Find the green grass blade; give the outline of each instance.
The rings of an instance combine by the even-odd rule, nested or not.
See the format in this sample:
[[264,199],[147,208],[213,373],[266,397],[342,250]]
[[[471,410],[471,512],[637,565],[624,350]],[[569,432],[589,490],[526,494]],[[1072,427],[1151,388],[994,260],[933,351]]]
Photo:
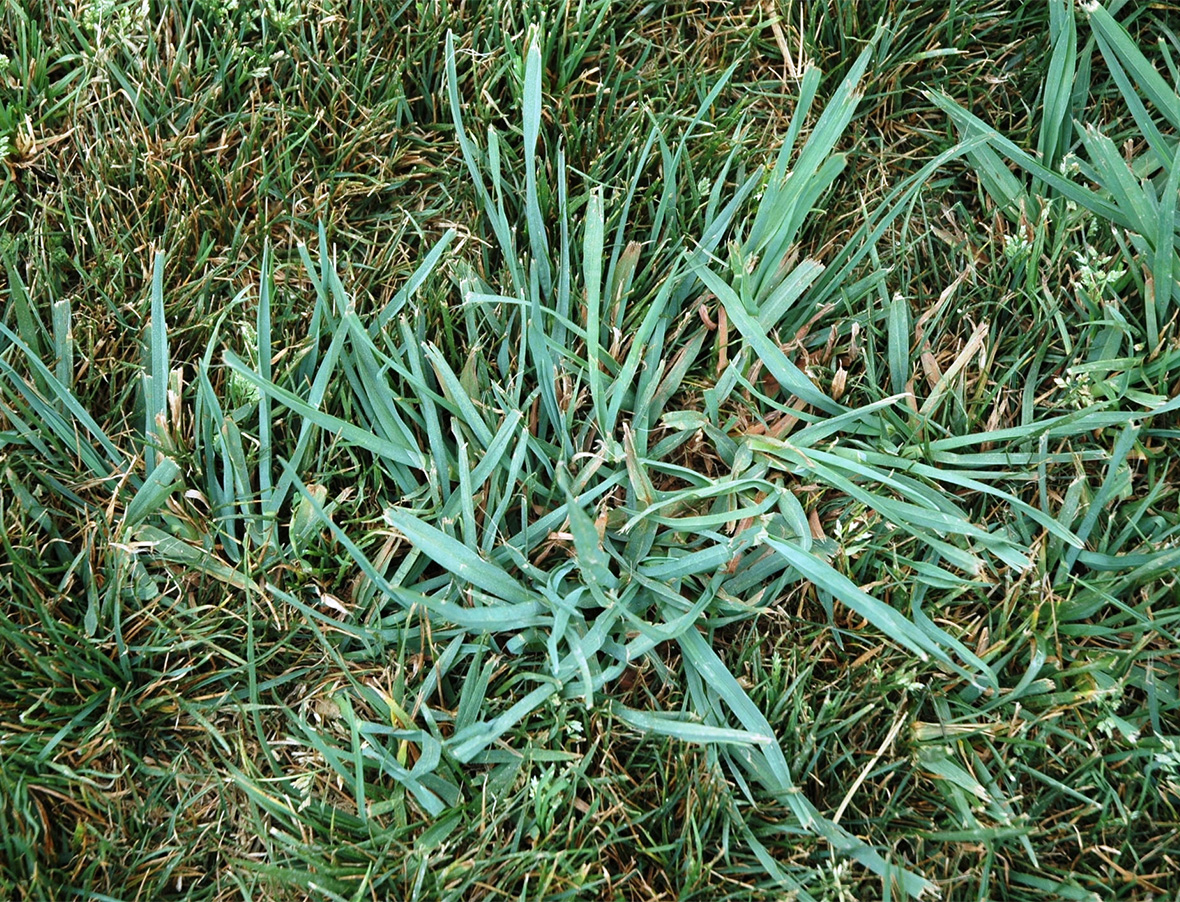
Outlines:
[[477,552],[405,510],[391,509],[385,513],[386,520],[420,550],[463,582],[476,586],[507,602],[527,601],[533,599],[533,594],[501,568],[480,556]]
[[[1151,270],[1151,288],[1145,301],[1149,316],[1154,313],[1155,323],[1168,323],[1175,307],[1177,276],[1176,262],[1177,254],[1176,243],[1178,231],[1177,210],[1177,199],[1180,194],[1180,144],[1178,144],[1159,203],[1154,240],[1154,251]],[[1159,333],[1149,329],[1150,348],[1159,347]]]
[[161,456],[157,465],[148,475],[144,482],[137,490],[128,504],[124,514],[122,526],[124,530],[130,529],[160,510],[177,487],[181,468],[175,461],[170,458]]
[[772,735],[757,735],[748,731],[690,722],[676,715],[646,712],[613,702],[610,707],[611,713],[632,728],[648,733],[667,736],[687,742],[703,745],[762,745],[776,741]]
[[1133,228],[1131,221],[1120,209],[1093,191],[1075,183],[1056,172],[1048,169],[1014,143],[1001,135],[977,117],[962,108],[949,98],[936,92],[929,92],[927,96],[949,115],[958,128],[969,138],[982,137],[1032,175],[1064,196],[1100,217],[1124,228]]
[[1104,56],[1114,56],[1131,74],[1141,89],[1174,129],[1180,129],[1180,97],[1147,59],[1127,32],[1101,4],[1095,2],[1082,4],[1097,37]]
[[601,337],[602,289],[602,258],[604,242],[604,225],[602,199],[600,191],[592,191],[588,200],[584,234],[583,263],[585,274],[586,306],[586,339],[588,375],[592,401],[598,422],[604,425],[608,422],[603,383]]
[[786,356],[776,343],[772,341],[757,320],[747,312],[745,305],[731,287],[705,266],[701,265],[695,271],[697,275],[724,306],[730,319],[761,361],[766,369],[779,383],[782,387],[801,399],[828,413],[839,414],[844,408],[819,390]]
[[448,401],[454,404],[462,422],[470,428],[483,448],[489,447],[493,440],[493,435],[482,415],[462,384],[461,380],[456,376],[437,347],[428,342],[423,345],[423,353],[431,365]]
[[337,434],[342,438],[382,458],[417,469],[423,469],[423,460],[419,450],[381,438],[371,432],[314,407],[292,392],[262,379],[232,352],[227,350],[224,354],[225,364],[261,391],[283,403],[295,413],[332,434]]
[[538,31],[535,27],[530,30],[525,66],[523,106],[524,158],[526,181],[526,217],[528,225],[530,246],[539,277],[542,297],[548,297],[552,287],[552,278],[547,235],[538,197],[536,151],[541,116],[542,96],[542,65]]
[[933,657],[950,664],[950,659],[942,647],[933,642],[909,620],[892,608],[871,596],[830,565],[796,548],[792,544],[772,538],[766,540],[768,545],[781,555],[804,579],[829,592],[837,599],[871,623],[893,642],[909,650],[923,660]]
[[436,268],[444,253],[453,241],[456,234],[454,229],[447,230],[414,271],[410,277],[389,302],[380,310],[369,328],[370,334],[375,337],[379,332],[383,331],[390,320],[401,312],[405,305],[426,281]]
[[[83,428],[97,444],[115,470],[122,470],[126,465],[126,458],[69,389],[58,380],[29,346],[4,325],[0,324],[0,334],[7,338],[24,355],[26,360],[47,390]],[[101,461],[101,456],[82,441],[76,430],[66,424],[50,407],[40,414],[57,435],[62,444],[75,453],[82,455],[95,475],[106,476],[110,469]],[[44,403],[5,360],[0,359],[0,370],[17,390],[23,394],[30,403],[36,405]]]
[[[259,285],[259,293],[256,323],[258,372],[260,378],[268,383],[272,381],[272,335],[271,294],[273,282],[269,242],[264,244]],[[259,450],[258,479],[260,500],[264,511],[272,509],[272,478],[273,452],[271,410],[271,397],[264,392],[259,392],[258,410]]]
[[144,430],[145,440],[144,457],[148,472],[155,470],[157,459],[156,446],[163,442],[167,434],[169,358],[163,294],[164,255],[161,250],[155,254],[151,287],[151,306],[148,330],[148,364],[144,378],[145,386],[145,421]]
[[58,381],[68,390],[72,391],[75,371],[73,321],[70,298],[64,297],[53,302],[52,309],[53,329],[56,365],[55,370]]
[[910,357],[911,337],[909,300],[898,292],[890,299],[887,326],[887,349],[892,389],[895,394],[901,395],[907,392],[911,365]]
[[[1048,70],[1043,83],[1041,121],[1037,148],[1040,160],[1048,169],[1057,169],[1072,141],[1073,115],[1072,105],[1077,61],[1077,37],[1073,0],[1052,0],[1050,10],[1053,47]],[[1038,195],[1040,187],[1034,183],[1033,193]]]

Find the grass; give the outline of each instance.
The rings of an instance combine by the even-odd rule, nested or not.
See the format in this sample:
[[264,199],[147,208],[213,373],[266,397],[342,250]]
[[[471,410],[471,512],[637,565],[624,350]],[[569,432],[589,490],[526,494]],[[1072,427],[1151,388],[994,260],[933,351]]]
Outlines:
[[1164,5],[896,4],[873,0],[798,5],[474,4],[181,0],[72,6],[19,0],[0,13],[0,243],[7,281],[0,327],[0,643],[0,893],[15,899],[988,899],[1158,899],[1180,894],[1180,647],[1176,590],[1177,222],[1180,47]]

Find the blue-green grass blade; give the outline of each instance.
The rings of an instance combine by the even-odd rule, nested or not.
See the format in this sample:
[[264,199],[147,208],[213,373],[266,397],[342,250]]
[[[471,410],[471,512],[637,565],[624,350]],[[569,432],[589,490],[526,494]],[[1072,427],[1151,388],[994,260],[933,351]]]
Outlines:
[[510,227],[502,207],[494,202],[480,173],[478,163],[479,155],[463,124],[455,61],[454,37],[452,32],[448,30],[445,43],[445,59],[447,78],[447,88],[453,123],[464,161],[482,207],[495,233],[513,277],[517,290],[523,290],[525,284]]
[[601,590],[614,589],[619,581],[610,570],[610,556],[604,548],[594,521],[577,503],[572,494],[567,491],[567,511],[576,554],[575,561],[588,584]]
[[658,127],[653,124],[643,147],[636,156],[632,176],[629,182],[627,191],[619,208],[619,221],[616,227],[610,263],[606,270],[606,284],[611,284],[614,279],[614,274],[619,257],[627,243],[627,232],[631,207],[634,199],[644,175],[648,160],[660,134]]
[[253,503],[254,498],[252,482],[241,433],[232,417],[228,416],[223,419],[220,428],[220,439],[226,476],[225,483],[228,492],[240,512],[240,518],[246,525],[255,543],[261,543],[262,537]]
[[[529,523],[495,550],[494,558],[507,557],[513,554],[525,555],[546,539],[549,533],[559,528],[568,516],[567,505],[564,503],[543,516]],[[577,504],[588,505],[618,485],[623,484],[626,478],[626,470],[620,470],[599,480],[597,484],[576,496]]]
[[483,647],[478,645],[468,666],[468,676],[463,682],[460,692],[454,724],[456,731],[461,731],[476,724],[481,710],[487,699],[487,692],[492,676],[500,664],[493,656],[480,670],[479,666],[483,653]]
[[[762,170],[756,170],[746,179],[717,215],[703,229],[693,250],[689,252],[686,263],[690,273],[699,264],[703,265],[707,261],[730,231],[735,219],[751,195],[761,186],[763,179]],[[684,301],[695,285],[695,279],[689,278],[684,281],[677,291],[675,297],[677,301]]]
[[747,312],[743,302],[729,285],[704,265],[699,265],[695,271],[697,275],[724,306],[730,319],[761,361],[766,370],[776,379],[783,388],[803,400],[828,413],[839,414],[845,409],[822,392],[789,360],[777,344],[772,341],[757,320]]
[[[295,448],[289,459],[290,467],[285,467],[277,482],[271,497],[271,508],[264,513],[273,517],[287,500],[292,488],[291,474],[303,465],[316,425],[307,417],[302,416]],[[314,409],[319,409],[327,392],[347,335],[346,329],[336,329],[333,339],[318,366],[308,392],[307,405]]]
[[[735,756],[759,777],[765,788],[790,809],[802,827],[812,833],[821,836],[842,852],[854,858],[879,875],[889,873],[900,881],[908,894],[915,898],[925,893],[935,893],[937,888],[929,881],[889,863],[865,843],[821,815],[793,782],[786,759],[778,742],[745,749],[746,756]],[[690,629],[677,640],[686,659],[696,671],[702,683],[718,701],[723,701],[746,730],[756,735],[774,735],[769,723],[699,632]]]
[[[16,411],[12,411],[13,422],[22,436],[30,445],[45,454],[47,460],[58,460],[60,450],[75,454],[90,471],[101,478],[109,475],[111,468],[93,445],[78,434],[74,424],[32,389],[6,360],[0,358],[0,370],[24,397],[28,405],[26,409],[32,420],[38,424],[36,429],[22,419]],[[50,450],[45,441],[47,431],[60,444]],[[6,411],[11,409],[5,405]]]
[[428,342],[423,345],[423,353],[432,367],[447,400],[455,406],[461,420],[471,429],[481,446],[486,449],[492,443],[493,435],[485,420],[440,351],[433,343]]
[[762,745],[776,741],[773,735],[759,735],[743,730],[691,722],[672,714],[648,712],[628,707],[620,703],[612,702],[609,708],[610,712],[628,726],[646,733],[665,736],[700,745]]
[[515,499],[516,489],[529,447],[530,436],[527,431],[521,431],[517,436],[517,443],[510,460],[504,477],[501,497],[491,516],[485,519],[485,533],[480,547],[485,554],[489,553],[496,542],[501,537],[500,528],[504,521],[509,506]]
[[909,301],[900,293],[895,293],[890,300],[887,324],[887,350],[892,388],[896,396],[906,394],[911,368],[910,348],[911,344],[911,335]]
[[[36,429],[10,406],[0,400],[0,412],[13,428],[4,430],[0,437],[0,448],[25,444],[32,448],[46,461],[55,459],[58,455],[43,440],[40,429]],[[92,472],[99,472],[106,467],[93,450],[89,448],[98,469],[91,467]],[[14,373],[6,362],[0,359],[0,372],[12,378]],[[36,414],[36,410],[29,410],[30,413]]]
[[451,755],[462,764],[470,761],[526,717],[558,693],[559,687],[553,682],[546,681],[534,689],[505,711],[492,720],[478,723],[456,733],[445,743]]
[[766,249],[753,275],[755,305],[759,310],[763,301],[777,290],[783,267],[790,256],[800,230],[807,219],[815,213],[820,199],[836,181],[846,166],[846,154],[836,154],[825,159],[816,172],[806,182],[791,180],[791,219],[784,221],[780,230]]
[[[321,507],[313,494],[293,472],[292,479],[301,496],[306,499],[313,512],[362,572],[379,590],[406,610],[419,608],[465,630],[483,633],[501,632],[514,633],[524,629],[550,626],[553,621],[544,604],[528,592],[526,598],[512,603],[477,606],[461,605],[395,585],[381,573],[361,550]],[[452,543],[463,546],[431,527],[426,526],[433,534],[441,535]],[[433,559],[428,547],[414,543]],[[512,579],[499,570],[501,582]],[[269,586],[268,591],[278,591]],[[289,466],[280,459],[284,467]]]
[[377,347],[355,313],[349,312],[341,320],[351,337],[351,354],[346,356],[360,380],[362,400],[370,414],[375,433],[379,427],[382,435],[390,440],[408,447],[415,447],[418,441],[400,415],[398,404],[391,401],[396,397],[395,387],[391,385],[387,373],[396,367],[396,362],[382,353]]
[[546,298],[551,294],[552,278],[547,235],[538,197],[536,151],[542,108],[542,67],[539,32],[534,26],[530,31],[526,55],[523,102],[524,157],[526,181],[526,219],[528,227],[530,246],[540,283],[541,295]]
[[[552,435],[560,441],[567,457],[573,457],[573,447],[569,429],[565,428],[561,409],[557,399],[555,381],[559,369],[552,356],[553,348],[544,328],[544,314],[541,304],[541,287],[538,278],[531,278],[529,287],[530,295],[525,327],[522,331],[521,340],[526,347],[526,353],[532,360],[537,376],[538,388],[545,417],[538,422],[538,437],[548,438]],[[516,397],[508,402],[519,410],[519,392],[524,380],[513,380]],[[531,274],[535,274],[535,266],[530,266]],[[546,420],[550,429],[544,428]]]
[[57,379],[68,390],[72,391],[74,375],[74,338],[72,328],[72,318],[71,303],[68,296],[53,301],[52,308],[53,332],[55,352],[55,367]]
[[811,112],[811,108],[822,80],[823,74],[819,68],[809,64],[800,80],[797,99],[772,175],[772,181],[780,181],[787,175],[788,167],[800,134]]
[[556,345],[561,347],[566,343],[565,328],[562,320],[569,319],[571,300],[571,255],[570,216],[568,190],[568,172],[563,148],[559,147],[557,163],[557,190],[559,217],[559,267],[555,301],[555,309],[557,316],[552,332],[552,337]]
[[773,168],[767,179],[763,202],[759,206],[747,238],[747,247],[754,250],[763,247],[770,239],[772,212],[788,175],[788,169],[798,137],[808,116],[822,77],[821,70],[810,65],[805,72],[799,87],[799,93],[793,113]]
[[1122,62],[1108,41],[1095,31],[1093,38],[1099,47],[1108,69],[1118,88],[1132,118],[1146,140],[1153,153],[1161,165],[1166,165],[1172,155],[1174,140],[1163,135],[1155,119],[1148,110]]
[[399,330],[403,343],[403,351],[410,369],[410,377],[407,382],[416,391],[426,432],[429,449],[427,460],[427,484],[433,494],[439,497],[435,500],[448,501],[451,495],[451,484],[448,476],[451,458],[450,449],[444,441],[436,396],[427,386],[422,350],[406,321],[402,319],[399,323]]
[[649,344],[664,316],[678,281],[675,274],[664,282],[648,308],[640,325],[631,340],[627,355],[618,373],[607,391],[609,401],[605,419],[601,424],[602,433],[612,437],[615,433],[619,414],[625,401],[630,397],[633,403],[637,393],[632,387],[644,357],[649,349]]
[[128,504],[123,519],[123,529],[129,529],[160,510],[178,485],[181,468],[173,459],[161,455],[157,464],[137,490]]
[[345,440],[378,456],[409,467],[420,469],[424,466],[421,453],[417,448],[410,448],[379,437],[372,432],[315,408],[289,390],[263,380],[232,352],[227,350],[224,354],[225,363],[252,385],[285,405],[295,413],[332,434],[338,435]]
[[[309,499],[300,497],[294,504],[289,526],[289,543],[292,555],[298,558],[302,556],[312,539],[320,533],[321,529],[319,521]],[[316,504],[325,509],[325,515],[330,514],[327,503],[327,489],[324,485],[314,484],[307,486],[309,494]]]
[[341,716],[349,728],[352,762],[351,774],[346,768],[339,771],[340,775],[346,779],[351,777],[352,795],[356,802],[358,818],[363,826],[367,822],[366,787],[364,772],[364,757],[357,718],[348,695],[344,693],[337,693],[334,699]]
[[[6,252],[4,264],[8,279],[8,290],[15,316],[17,332],[31,352],[39,359],[43,352],[43,343],[46,330],[36,309],[29,299],[28,292],[20,273]],[[4,350],[4,346],[0,346],[0,351]],[[12,333],[1,333],[7,335]]]
[[458,491],[452,495],[452,501],[457,497],[459,501],[461,531],[463,543],[469,549],[476,547],[478,542],[478,532],[476,523],[471,470],[467,443],[457,422],[452,420],[451,429],[455,442],[455,458],[458,475]]
[[594,410],[598,423],[606,425],[607,419],[601,359],[602,258],[604,243],[604,221],[601,191],[592,191],[588,200],[585,224],[583,251],[583,265],[586,295],[586,338],[588,377]]
[[980,146],[967,154],[975,174],[979,179],[988,195],[1009,217],[1015,218],[1019,216],[1022,209],[1027,210],[1032,206],[1030,196],[1024,185],[1007,167],[998,153],[988,146]]
[[1154,234],[1155,211],[1136,177],[1112,140],[1093,126],[1088,126],[1081,131],[1081,138],[1095,167],[1097,179],[1109,193],[1128,222],[1131,229],[1141,235]]
[[723,498],[713,506],[721,509],[709,514],[693,516],[663,516],[658,514],[645,512],[644,519],[673,528],[678,532],[692,534],[707,530],[719,529],[727,524],[758,517],[768,512],[779,503],[776,495],[769,495],[760,501],[735,507],[725,502],[733,499]]
[[665,407],[683,383],[690,369],[696,361],[706,340],[707,334],[703,329],[696,333],[672,359],[671,364],[667,366],[663,378],[659,381],[651,398],[651,402],[641,413],[647,426],[652,427],[661,419]]
[[661,190],[652,220],[652,226],[647,243],[651,246],[657,245],[663,239],[665,225],[673,220],[680,196],[679,173],[679,160],[673,152],[662,131],[657,130],[656,134],[660,155],[660,173],[665,176],[660,180]]
[[205,549],[199,548],[149,524],[141,524],[131,532],[131,538],[135,541],[145,543],[150,547],[150,555],[157,559],[175,563],[244,591],[260,592],[259,587],[242,572],[230,566]]
[[777,552],[804,578],[823,589],[872,624],[893,642],[917,655],[923,661],[933,658],[948,664],[953,663],[942,646],[931,640],[908,619],[892,608],[870,595],[829,564],[796,548],[790,543],[769,536],[765,542]]
[[769,331],[775,328],[786,314],[823,272],[824,266],[815,259],[807,258],[794,267],[786,278],[782,279],[765,300],[758,305],[757,318],[764,329]]
[[671,492],[659,493],[658,499],[648,477],[641,469],[642,464],[650,465],[654,462],[637,458],[629,475],[632,480],[643,480],[638,486],[646,498],[644,509],[633,515],[622,527],[622,532],[627,532],[644,519],[674,505],[688,506],[693,502],[721,497],[728,498],[742,491],[776,492],[778,487],[772,483],[759,477],[723,478],[714,480],[700,479],[700,484],[692,488]]
[[702,550],[690,552],[678,552],[673,549],[670,558],[651,557],[640,565],[637,572],[644,577],[661,581],[673,580],[704,573],[716,572],[719,568],[729,563],[734,557],[734,550],[727,546],[715,545]]
[[764,197],[759,206],[751,236],[745,247],[746,256],[758,255],[760,261],[753,278],[754,289],[753,296],[760,301],[774,291],[773,277],[816,200],[835,180],[844,165],[842,156],[833,156],[834,149],[852,119],[860,98],[860,84],[874,52],[875,39],[862,52],[829,100],[791,169]]
[[[318,360],[321,331],[327,318],[328,299],[327,290],[323,275],[312,259],[306,245],[300,241],[298,248],[298,252],[307,275],[315,290],[316,299],[314,304],[306,338],[307,350],[295,369],[296,385],[312,382],[312,374],[318,365]],[[322,240],[326,245],[326,234]],[[322,221],[319,228],[323,230]]]
[[197,404],[197,443],[205,475],[204,489],[211,504],[213,534],[219,535],[231,561],[238,562],[240,551],[233,519],[236,495],[233,489],[233,472],[222,437],[222,424],[226,418],[208,376],[208,368],[212,349],[210,345],[198,369]]
[[[910,608],[912,622],[927,635],[930,639],[941,647],[950,650],[980,675],[986,685],[998,691],[999,687],[998,677],[989,665],[957,639],[936,625],[922,607],[922,601],[925,595],[925,588],[912,592]],[[942,569],[924,560],[928,572],[936,573]],[[954,588],[961,588],[963,583],[961,579]]]
[[500,468],[510,445],[514,439],[519,439],[524,435],[521,425],[523,414],[521,410],[513,410],[504,419],[491,442],[487,446],[471,476],[472,492],[478,492],[495,471]]
[[859,55],[825,105],[824,109],[795,161],[793,171],[811,175],[818,171],[821,165],[829,159],[835,146],[843,135],[855,112],[862,94],[861,82],[871,61],[879,32]]
[[391,508],[385,515],[386,521],[430,558],[462,581],[478,587],[507,602],[529,601],[535,597],[532,593],[500,567],[482,557],[479,553],[407,511]]
[[[932,176],[948,163],[986,144],[986,136],[976,135],[953,146],[932,159],[917,172],[902,181],[890,191],[869,216],[865,224],[828,264],[825,270],[810,292],[810,305],[817,309],[827,302],[835,303],[837,298],[849,298],[850,289],[857,284],[848,282],[856,270],[897,219],[912,209]],[[879,276],[873,274],[868,277],[867,285],[875,284]]]
[[[1058,521],[1023,501],[1010,493],[977,479],[967,476],[948,468],[936,467],[914,461],[901,461],[895,457],[874,452],[852,452],[858,455],[862,454],[866,463],[882,467],[891,466],[897,473],[907,473],[938,483],[945,482],[971,491],[984,493],[1003,500],[1017,512],[1028,517],[1071,546],[1080,547],[1082,543],[1077,536],[1062,528]],[[844,452],[837,448],[833,453],[844,457]]]
[[607,294],[610,302],[606,319],[609,328],[620,331],[624,326],[628,309],[627,301],[635,278],[643,247],[638,241],[630,241],[625,247],[613,272],[609,274],[606,283],[609,287]]
[[[419,772],[417,762],[413,771],[405,769],[370,730],[362,730],[368,738],[362,749],[362,754],[377,764],[380,770],[409,791],[427,814],[434,818],[439,817],[457,802],[457,791],[452,786],[453,794],[451,800],[445,799],[438,791],[443,788],[435,784],[433,788],[425,786],[420,778],[434,772],[424,768]],[[392,741],[415,741],[424,744],[433,738],[418,731],[396,731],[388,736]],[[382,813],[387,803],[377,802],[370,804],[367,809],[369,815],[376,816]],[[426,759],[424,754],[418,763]]]
[[730,172],[739,152],[743,146],[743,140],[745,132],[745,116],[743,115],[739,120],[731,138],[732,148],[712,182],[704,213],[704,222],[709,223],[715,220],[718,212]]

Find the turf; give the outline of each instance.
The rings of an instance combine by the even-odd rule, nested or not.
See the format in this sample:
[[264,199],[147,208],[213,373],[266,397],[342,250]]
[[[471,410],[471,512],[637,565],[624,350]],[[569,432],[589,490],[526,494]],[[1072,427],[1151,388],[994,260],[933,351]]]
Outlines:
[[12,0],[0,15],[0,255],[5,270],[0,353],[0,896],[21,900],[736,899],[1148,900],[1180,896],[1180,608],[1177,591],[1180,244],[1180,45],[1170,4],[837,3],[483,4],[198,0]]

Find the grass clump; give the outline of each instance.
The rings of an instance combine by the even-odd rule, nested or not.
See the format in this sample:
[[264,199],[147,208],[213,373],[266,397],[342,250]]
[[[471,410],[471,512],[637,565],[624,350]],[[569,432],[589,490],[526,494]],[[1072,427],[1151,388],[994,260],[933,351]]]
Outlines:
[[587,3],[562,9],[170,2],[98,5],[52,19],[12,4],[0,24],[17,53],[5,68],[3,220],[7,291],[0,330],[0,445],[4,533],[0,735],[0,884],[13,898],[800,898],[1147,898],[1179,889],[1174,460],[1177,140],[1171,34],[1154,13],[1052,2],[1041,12],[844,3],[779,13]]

